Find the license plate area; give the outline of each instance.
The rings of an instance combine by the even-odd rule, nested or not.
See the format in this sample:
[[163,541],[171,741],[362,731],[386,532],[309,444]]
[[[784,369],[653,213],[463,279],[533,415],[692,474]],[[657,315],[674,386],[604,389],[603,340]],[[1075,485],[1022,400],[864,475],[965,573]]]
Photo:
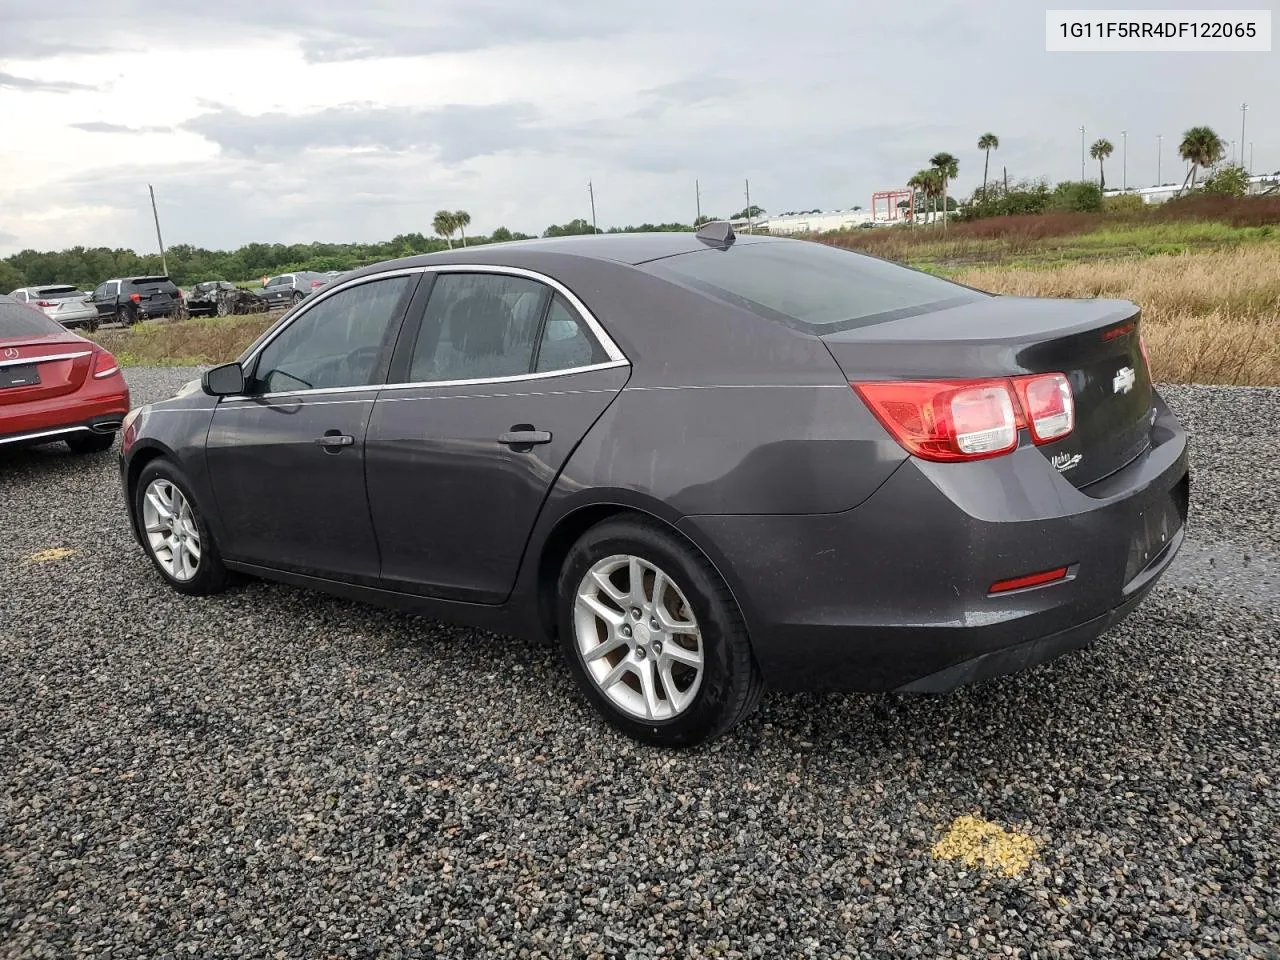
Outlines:
[[1172,542],[1183,523],[1186,512],[1185,501],[1179,498],[1183,488],[1181,484],[1175,490],[1161,498],[1139,515],[1130,543],[1123,581],[1128,584],[1146,568],[1156,561]]
[[0,367],[0,389],[5,389],[35,386],[41,383],[38,364],[32,363]]

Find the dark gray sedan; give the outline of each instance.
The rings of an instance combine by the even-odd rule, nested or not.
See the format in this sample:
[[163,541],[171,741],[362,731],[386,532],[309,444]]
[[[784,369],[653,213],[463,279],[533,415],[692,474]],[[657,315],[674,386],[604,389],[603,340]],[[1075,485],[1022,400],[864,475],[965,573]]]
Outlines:
[[721,222],[687,234],[587,236],[476,247],[374,265],[348,274],[287,313],[234,363],[215,368],[171,399],[134,410],[126,420],[120,473],[134,533],[162,577],[183,594],[214,594],[241,574],[270,578],[504,633],[556,637],[587,698],[616,726],[638,739],[669,745],[703,742],[748,717],[764,689],[943,692],[963,683],[1024,668],[1088,643],[1135,608],[1169,564],[1181,542],[1190,488],[1185,434],[1151,384],[1135,304],[996,297],[868,256],[806,241],[740,235]]

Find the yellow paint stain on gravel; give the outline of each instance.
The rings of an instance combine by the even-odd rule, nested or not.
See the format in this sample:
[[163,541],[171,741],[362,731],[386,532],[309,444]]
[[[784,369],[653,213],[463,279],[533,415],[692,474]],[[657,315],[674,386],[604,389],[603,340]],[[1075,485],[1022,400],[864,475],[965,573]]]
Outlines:
[[75,550],[71,548],[61,547],[55,547],[32,554],[26,558],[26,562],[31,563],[45,563],[64,559],[75,554]]
[[1027,870],[1035,857],[1037,846],[1035,840],[1028,836],[973,816],[965,815],[955,819],[944,835],[931,850],[936,860],[959,860],[967,866],[997,870],[1011,877],[1019,875]]

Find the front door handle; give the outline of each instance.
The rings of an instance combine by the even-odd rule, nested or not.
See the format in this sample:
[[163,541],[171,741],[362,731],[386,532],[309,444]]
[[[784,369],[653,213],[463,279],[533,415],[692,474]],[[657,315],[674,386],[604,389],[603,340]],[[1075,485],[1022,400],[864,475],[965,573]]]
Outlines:
[[534,445],[549,443],[552,439],[552,434],[547,431],[538,430],[520,425],[521,429],[515,429],[501,434],[498,438],[499,443],[515,447],[530,447]]

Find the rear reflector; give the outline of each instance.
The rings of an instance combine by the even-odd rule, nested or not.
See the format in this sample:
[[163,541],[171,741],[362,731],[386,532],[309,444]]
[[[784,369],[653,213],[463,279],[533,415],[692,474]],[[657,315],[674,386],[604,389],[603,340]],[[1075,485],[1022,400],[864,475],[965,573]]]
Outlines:
[[118,372],[119,368],[118,364],[112,354],[105,350],[99,349],[95,358],[93,373],[94,379],[102,379],[110,376]]
[[1051,570],[998,581],[992,584],[989,590],[992,594],[1005,592],[1043,585],[1066,579],[1069,568],[1065,566]]

